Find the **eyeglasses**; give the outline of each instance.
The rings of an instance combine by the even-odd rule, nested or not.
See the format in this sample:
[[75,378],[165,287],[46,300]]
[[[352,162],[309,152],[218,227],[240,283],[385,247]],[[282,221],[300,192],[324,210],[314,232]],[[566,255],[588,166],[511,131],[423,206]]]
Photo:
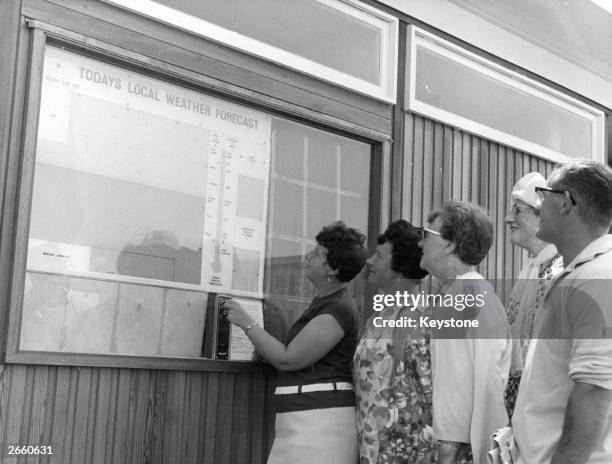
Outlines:
[[515,216],[516,216],[521,212],[529,211],[530,207],[522,207],[516,204],[515,204],[511,207],[510,212],[511,214]]
[[564,194],[567,192],[571,201],[574,206],[576,205],[576,202],[570,191],[568,190],[553,189],[548,187],[535,187],[535,191],[538,196],[539,196],[540,200],[543,200],[545,196],[545,192]]
[[437,236],[441,236],[441,233],[427,228],[426,227],[422,227],[421,230],[421,239],[424,240],[428,236],[432,236],[430,235]]

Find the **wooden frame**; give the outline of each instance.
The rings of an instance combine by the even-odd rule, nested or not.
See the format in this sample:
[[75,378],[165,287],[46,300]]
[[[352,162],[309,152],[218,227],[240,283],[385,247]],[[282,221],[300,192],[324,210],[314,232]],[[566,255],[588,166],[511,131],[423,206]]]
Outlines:
[[109,3],[221,43],[273,62],[342,86],[393,104],[396,100],[397,62],[397,41],[398,19],[392,16],[353,0],[315,0],[326,6],[365,23],[381,31],[381,39],[379,67],[379,85],[374,84],[282,49],[262,42],[159,3],[153,0],[103,0]]
[[605,112],[582,102],[526,76],[522,75],[440,37],[415,26],[410,26],[406,51],[408,81],[406,88],[405,104],[408,110],[418,113],[518,149],[523,150],[552,161],[560,162],[569,161],[573,158],[549,148],[465,117],[453,113],[416,99],[416,65],[417,45],[434,52],[453,62],[458,63],[491,79],[582,118],[590,123],[591,148],[590,159],[605,161]]
[[[263,368],[261,364],[248,361],[223,361],[199,358],[182,358],[70,353],[58,352],[19,351],[19,346],[27,254],[27,244],[32,196],[42,79],[42,69],[47,42],[73,48],[81,53],[140,70],[160,78],[173,81],[194,89],[237,101],[288,118],[365,141],[373,145],[374,149],[371,166],[371,190],[369,228],[370,238],[378,232],[378,227],[385,217],[380,202],[390,202],[389,198],[384,196],[389,175],[390,137],[386,134],[296,105],[270,97],[261,96],[252,91],[164,62],[95,39],[35,20],[27,20],[31,30],[31,44],[28,91],[25,108],[26,114],[24,129],[22,167],[17,212],[15,257],[12,268],[12,285],[6,356],[6,363],[94,366],[109,367],[241,372],[261,372]],[[381,211],[381,217],[374,217],[377,210]]]

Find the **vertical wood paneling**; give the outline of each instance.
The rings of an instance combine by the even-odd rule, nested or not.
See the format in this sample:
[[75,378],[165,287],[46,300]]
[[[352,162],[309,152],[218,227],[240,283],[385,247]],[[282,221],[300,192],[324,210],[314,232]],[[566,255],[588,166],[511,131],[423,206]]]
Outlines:
[[[479,173],[478,184],[479,186],[477,198],[473,199],[487,210],[489,206],[489,184],[488,180],[490,176],[489,166],[490,162],[489,143],[485,140],[479,139],[480,148],[479,165]],[[479,268],[479,272],[486,277],[488,276],[489,259],[484,259]]]
[[[25,88],[24,70],[26,49],[22,46],[20,51],[19,41],[22,36],[20,32],[21,28],[19,17],[21,9],[21,1],[0,1],[0,71],[0,137],[0,269],[4,270],[9,269],[13,248],[14,233],[13,228],[15,216],[12,206],[17,190],[17,176],[11,175],[14,170],[19,156],[18,151],[21,140],[21,118],[23,109],[16,103],[24,96]],[[0,283],[0,309],[8,308],[8,295],[10,291],[10,278],[1,278]],[[2,310],[0,314],[0,347],[5,345],[6,325],[8,321],[7,311]],[[21,73],[15,72],[19,68]],[[0,433],[4,436],[4,429]],[[20,68],[17,63],[22,63]]]
[[198,455],[199,427],[201,412],[201,404],[202,376],[197,373],[187,373],[186,380],[185,402],[183,412],[181,416],[182,422],[182,428],[183,434],[187,437],[186,444],[182,458],[185,462],[196,462]]
[[0,73],[0,108],[4,109],[0,113],[0,267],[3,277],[0,281],[0,346],[5,346],[8,318],[8,308],[11,280],[5,271],[11,267],[14,250],[14,232],[15,216],[14,205],[16,201],[19,177],[14,174],[18,168],[22,141],[23,102],[25,98],[27,81],[28,43],[20,20],[21,0],[0,1]]
[[128,457],[129,448],[129,444],[128,434],[130,429],[128,416],[129,412],[128,406],[130,402],[131,393],[130,389],[131,377],[131,372],[126,370],[120,369],[116,378],[115,397],[114,407],[115,406],[113,430],[114,434],[113,440],[114,444],[112,462],[120,462],[122,457]]
[[128,408],[130,412],[129,417],[128,439],[130,444],[129,448],[131,454],[130,461],[135,462],[140,459],[147,461],[150,459],[147,438],[151,430],[151,425],[149,421],[149,415],[151,403],[151,399],[150,386],[155,385],[151,381],[154,374],[149,371],[141,370],[136,370],[131,373],[130,399]]
[[231,373],[222,373],[220,381],[220,390],[218,398],[220,405],[217,411],[217,418],[216,437],[223,437],[224,439],[216,441],[214,462],[220,464],[226,464],[230,463],[230,458],[231,448],[236,445],[231,441],[233,422],[233,418],[231,413],[227,409],[227,405],[234,404],[232,403],[234,392],[234,379],[235,375]]
[[6,396],[6,403],[2,403],[2,423],[0,429],[3,433],[4,437],[4,443],[18,443],[20,438],[24,420],[25,399],[26,387],[26,371],[25,367],[11,370],[8,366],[5,366],[2,378],[2,390],[9,392]]
[[[264,401],[249,402],[251,420],[249,422],[249,436],[253,437],[260,435],[260,440],[250,440],[250,450],[248,462],[259,462],[264,452],[267,455],[267,450],[266,441],[268,437],[265,433],[266,427],[266,403],[265,399],[267,398],[266,383],[263,377],[251,377],[251,389],[249,393],[249,398],[263,398]],[[262,435],[262,430],[264,431]]]
[[[15,67],[17,60],[17,53],[19,33],[19,18],[21,5],[21,1],[6,1],[0,2],[0,29],[2,33],[0,37],[0,107],[7,109],[11,107],[13,100],[15,77]],[[7,171],[7,166],[9,142],[9,135],[12,123],[11,112],[5,110],[0,115],[0,180],[4,181]],[[3,205],[4,195],[4,190],[0,188],[0,205]]]
[[[414,223],[414,219],[413,215],[415,210],[413,203],[415,200],[413,196],[413,190],[410,186],[414,185],[415,179],[415,174],[417,171],[417,167],[412,156],[408,156],[411,152],[411,150],[405,149],[403,159],[403,168],[404,174],[403,179],[403,183],[401,191],[402,204],[402,208],[400,216],[406,219],[410,222]],[[414,143],[414,118],[410,116],[406,116],[403,121],[404,127],[404,147],[413,147]]]
[[[424,126],[422,131],[424,139],[421,145],[423,147],[420,156],[424,157],[423,164],[423,175],[421,187],[422,189],[422,208],[423,220],[425,221],[429,212],[431,212],[433,208],[433,184],[432,180],[434,175],[434,122],[423,118],[419,117],[417,120],[419,126]],[[416,152],[414,156],[419,156]],[[428,160],[425,159],[426,153]]]
[[30,412],[30,423],[28,443],[41,443],[43,436],[46,417],[50,403],[47,399],[50,397],[49,392],[48,369],[43,367],[34,372],[32,378],[32,409]]
[[[497,203],[497,198],[499,194],[496,185],[498,167],[498,151],[499,147],[495,144],[489,143],[488,168],[488,173],[486,177],[485,192],[487,199],[485,208],[489,213],[495,215],[495,210]],[[493,246],[487,255],[487,270],[485,276],[493,278],[495,277],[496,267],[496,258],[495,247]],[[495,227],[495,221],[493,216],[493,222]],[[498,232],[497,227],[494,231]]]
[[[182,422],[181,416],[184,410],[185,372],[179,372],[171,376],[168,383],[168,394],[167,405],[169,414],[166,418],[165,425],[164,436],[168,437],[169,443],[175,443],[180,441]],[[181,451],[179,447],[166,447],[164,449],[165,454],[164,458],[169,462],[180,462],[181,458]]]
[[[66,450],[65,445],[67,440],[67,436],[72,432],[67,429],[68,419],[68,408],[70,395],[68,390],[70,383],[70,370],[62,368],[57,368],[54,376],[55,392],[53,399],[53,418],[51,426],[51,440],[47,443],[53,446],[53,452],[66,456]],[[26,369],[24,366],[6,366],[11,372],[15,372],[20,368]],[[13,386],[19,384],[17,379],[10,379]],[[11,421],[15,419],[14,416],[9,413],[7,420]]]
[[[425,218],[423,216],[423,204],[424,200],[422,187],[424,176],[424,141],[422,124],[417,124],[418,118],[412,115],[407,115],[407,119],[413,128],[413,137],[412,146],[405,145],[405,150],[411,150],[411,158],[414,166],[412,182],[410,187],[411,193],[410,197],[412,198],[411,207],[412,211],[411,218],[413,222],[419,225],[423,224]],[[407,153],[404,158],[408,158]]]
[[[449,129],[449,134],[450,138],[449,143],[450,156],[453,160],[450,162],[451,176],[450,174],[452,188],[450,196],[453,198],[457,198],[462,200],[467,198],[467,196],[463,195],[462,185],[463,175],[461,174],[463,170],[461,166],[466,165],[467,170],[469,167],[469,160],[464,159],[463,142],[462,134],[459,130],[455,129],[451,132]],[[451,173],[457,173],[454,175]]]
[[433,176],[430,180],[432,187],[432,206],[434,209],[440,207],[443,203],[445,186],[444,177],[444,126],[436,122],[434,126],[433,155]]
[[[514,246],[510,243],[508,229],[504,224],[502,245],[503,243],[503,251],[505,259],[503,272],[504,280],[504,293],[502,302],[506,302],[511,290],[512,278],[515,260]],[[503,182],[502,187],[504,192],[511,192],[513,185],[512,181],[516,178],[516,160],[520,158],[520,154],[512,150],[508,149],[505,156],[506,170],[506,177]],[[509,195],[504,195],[504,203],[504,215],[508,215],[509,201]]]
[[454,146],[452,133],[452,129],[448,127],[442,126],[442,133],[443,135],[441,151],[442,158],[441,162],[442,170],[442,187],[441,191],[442,195],[440,199],[440,205],[442,204],[444,198],[456,198],[453,189],[453,168],[452,170],[453,162],[453,152]]
[[[105,463],[112,463],[114,456],[114,450],[121,445],[116,440],[116,431],[117,405],[117,388],[119,380],[119,376],[120,370],[110,370],[110,377],[108,380],[109,399],[108,403],[107,442],[111,446],[105,450]],[[101,387],[102,390],[105,387]]]
[[205,443],[204,456],[204,462],[214,462],[215,452],[215,444],[217,433],[215,429],[217,421],[217,410],[219,405],[218,401],[219,391],[220,375],[210,375],[208,378],[208,383],[205,412],[204,443]]
[[152,443],[149,447],[151,454],[151,463],[164,462],[164,443],[166,440],[163,433],[163,428],[166,421],[170,414],[167,407],[168,393],[168,386],[169,378],[175,373],[167,371],[156,371],[155,384],[154,401],[152,409],[153,421],[152,433],[149,435],[149,439]]
[[[494,227],[496,231],[495,240],[492,245],[492,249],[495,254],[496,261],[495,276],[502,276],[504,272],[505,250],[505,226],[503,220],[507,207],[505,202],[506,192],[504,185],[507,174],[506,157],[506,147],[500,146],[498,152],[498,167],[497,172],[491,187],[496,193],[496,200],[495,205],[488,211],[494,221]],[[503,279],[496,279],[496,288],[498,295],[502,296],[505,290],[503,284]]]
[[[391,202],[391,220],[399,219],[402,215],[403,185],[407,179],[410,179],[410,172],[403,169],[405,165],[403,146],[406,142],[405,138],[404,111],[401,105],[394,105],[392,111],[392,136],[393,140],[392,151],[392,159],[391,194],[393,199]],[[399,102],[404,101],[405,95],[405,84],[407,76],[406,69],[406,61],[407,27],[406,23],[400,21],[398,33],[398,46],[397,93],[396,97]]]
[[233,400],[232,423],[233,424],[231,438],[232,447],[230,453],[230,462],[248,462],[247,455],[249,443],[248,442],[248,420],[250,407],[248,401],[250,382],[235,383]]
[[92,369],[79,369],[77,372],[74,413],[74,422],[72,436],[71,462],[87,462],[88,452],[92,446],[90,434],[92,432],[89,426],[90,406],[90,399],[95,392],[92,392]]
[[[107,453],[106,446],[101,445],[112,442],[112,434],[109,434],[109,422],[112,423],[114,415],[114,408],[110,406],[112,401],[111,390],[111,371],[108,369],[97,369],[97,394],[95,398],[94,413],[94,428],[97,438],[94,442],[91,451],[92,458],[91,461],[94,464],[102,464],[107,462]],[[106,411],[102,415],[100,411]]]
[[[7,365],[0,379],[2,432],[4,443],[53,445],[54,461],[62,464],[105,463],[148,464],[178,462],[183,464],[198,463],[258,464],[265,461],[268,439],[265,430],[271,420],[267,406],[268,380],[263,374],[165,371],[71,367]],[[48,463],[48,457],[29,457],[16,462]]]
[[[33,386],[34,378],[34,371],[28,370],[25,377],[25,395],[23,399],[23,417],[22,421],[20,425],[20,431],[19,433],[21,437],[25,433],[29,439],[30,428],[26,425],[32,423],[32,411],[33,395],[34,391]],[[35,424],[32,425],[35,427]]]
[[478,180],[480,177],[480,166],[479,162],[480,156],[480,144],[478,139],[474,137],[470,137],[470,143],[471,147],[470,154],[471,169],[470,176],[470,186],[469,201],[478,202],[479,184]]
[[476,202],[488,211],[494,225],[494,242],[489,254],[479,267],[479,271],[488,279],[495,280],[496,290],[502,300],[508,296],[512,283],[526,257],[525,253],[510,243],[504,220],[511,204],[510,197],[512,187],[517,180],[528,172],[538,171],[547,177],[552,169],[552,163],[512,149],[417,115],[407,112],[404,121],[405,140],[404,151],[404,189],[402,193],[402,217],[417,225],[424,223],[429,213],[450,199]]

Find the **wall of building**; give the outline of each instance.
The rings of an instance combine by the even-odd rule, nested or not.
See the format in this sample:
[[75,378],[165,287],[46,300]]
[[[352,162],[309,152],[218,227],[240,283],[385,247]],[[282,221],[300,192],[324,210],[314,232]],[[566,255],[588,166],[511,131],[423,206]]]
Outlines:
[[[272,414],[269,401],[271,376],[258,363],[202,360],[174,361],[168,359],[152,369],[156,359],[81,357],[77,359],[58,352],[43,362],[32,353],[32,362],[5,362],[10,307],[20,305],[13,298],[23,290],[12,292],[16,277],[9,269],[24,268],[24,250],[19,247],[27,230],[19,227],[18,206],[23,186],[21,182],[26,157],[36,142],[32,138],[24,139],[25,127],[37,119],[28,100],[32,48],[36,32],[26,21],[34,20],[68,32],[69,39],[90,47],[92,39],[127,50],[142,67],[150,61],[182,68],[182,82],[189,80],[192,87],[298,120],[322,125],[329,130],[377,142],[380,150],[374,156],[381,159],[383,143],[388,151],[392,122],[392,106],[261,60],[94,0],[79,0],[69,3],[52,0],[21,0],[0,3],[0,121],[0,200],[2,221],[0,227],[0,342],[3,347],[3,362],[0,366],[0,442],[4,444],[50,445],[58,463],[86,463],[257,463],[265,461],[273,437]],[[27,462],[48,462],[45,457],[31,457]],[[23,462],[21,457],[6,462]],[[18,323],[9,328],[18,332]]]
[[612,108],[612,82],[603,78],[572,62],[507,30],[480,16],[447,0],[418,0],[407,2],[403,0],[380,0],[380,2],[446,33],[471,45],[557,84],[608,108]]
[[491,249],[479,268],[479,272],[493,282],[499,297],[505,302],[513,283],[527,255],[510,243],[508,228],[504,225],[504,217],[510,208],[512,187],[517,180],[529,172],[537,171],[546,176],[552,171],[553,163],[415,114],[406,113],[404,120],[403,178],[402,216],[416,224],[424,224],[428,214],[449,198],[475,202],[487,210],[494,223],[494,241]]
[[[511,185],[525,173],[536,170],[548,175],[552,168],[552,163],[406,111],[400,103],[395,107],[244,54],[94,0],[75,0],[68,4],[59,0],[23,0],[0,3],[0,117],[0,270],[0,341],[5,351],[14,276],[4,270],[13,269],[16,257],[15,243],[26,231],[16,229],[17,211],[24,152],[24,126],[28,105],[27,96],[32,30],[25,22],[26,17],[131,51],[141,57],[183,68],[194,75],[193,86],[284,115],[379,144],[381,165],[372,171],[375,200],[369,214],[377,218],[369,235],[374,236],[390,219],[405,218],[417,225],[425,223],[428,213],[450,198],[475,201],[490,211],[495,225],[495,244],[479,270],[488,278],[497,280],[497,292],[504,299],[526,256],[509,243],[503,219],[510,204]],[[122,366],[110,367],[95,358],[86,366],[5,363],[0,366],[0,443],[51,445],[58,462],[69,463],[247,463],[264,462],[272,438],[269,375],[254,363],[241,367],[229,363],[207,364],[197,367],[155,369],[124,359]],[[72,360],[58,353],[56,364],[69,364]],[[451,23],[433,23],[453,34]],[[418,19],[434,21],[434,15]],[[46,462],[42,457],[27,462]]]
[[[268,426],[271,420],[268,400],[268,378],[261,373],[193,372],[159,370],[15,365],[3,365],[0,377],[0,438],[3,444],[51,446],[53,456],[29,456],[27,462],[91,463],[265,463],[271,438]],[[2,462],[25,462],[23,457],[9,456],[4,448]]]

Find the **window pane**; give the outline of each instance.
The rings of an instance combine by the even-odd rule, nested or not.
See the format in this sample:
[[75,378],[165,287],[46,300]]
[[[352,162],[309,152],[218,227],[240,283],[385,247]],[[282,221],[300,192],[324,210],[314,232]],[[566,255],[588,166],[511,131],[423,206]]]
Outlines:
[[270,160],[270,116],[156,79],[49,45],[45,52],[31,214],[20,348],[30,350],[177,356],[201,356],[209,291],[263,295],[263,271]]
[[422,46],[417,46],[415,96],[417,100],[521,139],[525,140],[570,157],[590,157],[592,153],[592,123],[590,119],[523,90],[516,86],[507,84],[495,76],[495,71],[483,72]]
[[199,2],[187,2],[180,0],[161,0],[160,3],[257,40],[375,84],[380,84],[380,76],[381,30],[347,14],[313,0],[210,0]]
[[154,355],[192,357],[200,356],[203,342],[207,293],[152,287],[34,272],[27,272],[26,277],[20,343],[20,350],[61,351],[79,353]]
[[[280,335],[314,295],[302,272],[302,257],[314,244],[314,237],[323,226],[340,218],[365,232],[368,222],[371,145],[265,114],[50,45],[45,53],[20,341],[21,350],[156,356],[199,357],[212,343],[203,339],[206,322],[215,319],[213,304],[216,292],[239,296],[260,317],[263,298],[267,328]],[[241,358],[249,358],[247,338],[234,339]],[[358,295],[362,294],[362,281],[352,285]]]
[[[36,239],[36,246],[30,249],[30,264],[37,264],[53,251],[46,242],[69,244],[62,248],[68,255],[89,253],[89,262],[86,270],[193,283],[199,284],[205,202],[205,158],[200,155],[201,147],[208,147],[208,133],[203,129],[124,106],[118,105],[73,92],[63,92],[66,103],[60,110],[44,97],[42,101],[30,238]],[[66,125],[64,134],[58,134],[53,125],[55,119],[62,119]],[[113,212],[112,216],[102,215],[101,211]]]
[[[304,310],[314,295],[314,288],[303,276],[303,255],[315,246],[315,237],[323,226],[339,219],[367,234],[368,228],[369,184],[371,154],[371,145],[291,122],[274,119],[273,124],[271,193],[270,216],[265,277],[265,312],[267,328],[282,340],[287,329]],[[359,276],[352,282],[352,289],[358,301],[363,294],[364,281]],[[289,169],[290,165],[302,168]]]
[[238,290],[261,295],[269,160],[270,118],[262,114],[127,70],[49,46],[46,51],[38,137],[28,260],[28,267],[52,271],[111,274],[204,286],[216,286],[225,291]]

